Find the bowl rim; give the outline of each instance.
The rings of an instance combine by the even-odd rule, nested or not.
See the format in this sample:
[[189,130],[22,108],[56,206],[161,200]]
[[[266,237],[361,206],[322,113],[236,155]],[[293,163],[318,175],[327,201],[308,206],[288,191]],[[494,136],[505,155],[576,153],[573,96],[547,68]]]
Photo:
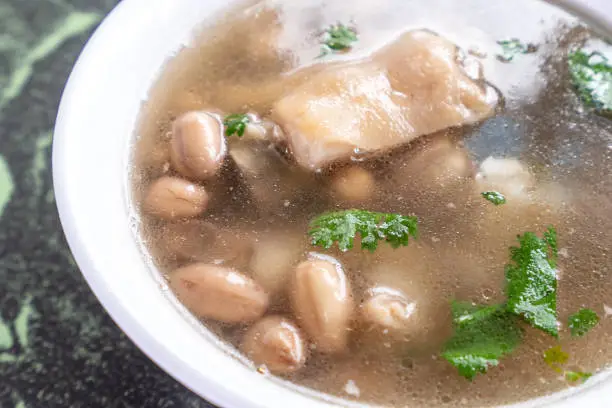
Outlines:
[[[167,0],[123,0],[111,11],[92,35],[79,57],[68,80],[62,96],[55,126],[53,145],[53,179],[55,195],[61,222],[68,244],[82,273],[91,289],[117,325],[151,360],[182,384],[207,400],[221,407],[260,408],[268,408],[272,405],[258,401],[241,392],[236,392],[236,387],[229,387],[213,374],[205,374],[186,366],[166,347],[155,339],[148,328],[124,307],[118,295],[111,290],[103,276],[90,261],[91,249],[80,240],[83,227],[71,211],[74,201],[73,185],[70,181],[69,168],[63,164],[70,153],[66,147],[67,136],[72,130],[73,107],[81,103],[76,96],[80,88],[87,85],[90,76],[88,71],[102,49],[107,48],[104,44],[108,42],[109,34],[125,26],[127,21],[137,21],[134,17],[144,7],[168,7]],[[608,376],[595,380],[591,386],[578,393],[568,390],[558,393],[553,403],[555,407],[568,406],[582,402],[594,406],[599,406],[601,391],[593,398],[593,391],[606,387],[606,400],[612,405],[612,384],[603,385]],[[590,7],[589,0],[545,0],[595,23],[596,27],[607,32],[612,32],[612,15],[603,15]],[[323,401],[313,400],[303,396],[306,405],[294,404],[296,408],[305,406],[332,407]],[[287,388],[284,397],[294,398],[298,402],[298,394]],[[545,400],[540,400],[544,405],[548,405]],[[286,401],[279,406],[289,405]]]
[[[77,59],[70,74],[62,94],[55,125],[52,149],[52,166],[54,190],[61,223],[68,245],[82,274],[90,288],[113,321],[146,356],[166,373],[196,394],[210,402],[221,407],[229,406],[263,408],[240,395],[230,392],[224,385],[210,377],[206,389],[206,395],[202,394],[199,382],[194,381],[198,373],[191,372],[179,363],[168,349],[153,339],[149,330],[123,307],[118,297],[107,285],[102,276],[90,264],[88,248],[79,239],[79,225],[70,210],[71,197],[66,180],[67,175],[62,165],[65,153],[63,140],[68,132],[71,107],[78,103],[74,96],[87,74],[89,62],[104,44],[107,33],[121,26],[125,20],[141,6],[146,6],[149,0],[122,0],[106,16],[92,34]],[[151,4],[159,0],[150,0]]]

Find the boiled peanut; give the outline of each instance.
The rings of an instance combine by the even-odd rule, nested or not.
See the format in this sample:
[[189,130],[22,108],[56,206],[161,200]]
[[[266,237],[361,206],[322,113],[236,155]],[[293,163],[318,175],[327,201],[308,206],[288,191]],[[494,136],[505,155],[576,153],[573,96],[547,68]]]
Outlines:
[[253,273],[254,278],[271,294],[276,293],[286,289],[295,266],[294,261],[300,253],[302,249],[302,241],[300,236],[284,233],[272,234],[258,240],[254,245],[254,250],[250,262],[250,268]]
[[180,268],[171,273],[169,281],[170,286],[180,301],[197,316],[210,318],[224,322],[234,323],[254,321],[259,318],[265,313],[269,302],[268,295],[255,281],[231,268],[203,263],[196,263]]
[[346,348],[348,327],[353,309],[353,303],[349,283],[340,264],[331,259],[321,257],[311,259],[301,263],[296,269],[292,293],[293,305],[298,321],[315,343],[318,351],[327,352],[339,352]]
[[159,252],[167,254],[168,258],[183,262],[188,261],[208,262],[212,263],[217,260],[229,262],[236,267],[248,267],[253,250],[251,237],[244,231],[232,228],[223,228],[208,221],[197,218],[191,218],[165,223],[151,232],[156,237],[152,241]]
[[361,306],[361,314],[362,318],[366,323],[373,324],[386,329],[397,330],[404,330],[409,326],[414,313],[416,309],[416,303],[409,300],[405,295],[400,292],[386,288],[376,288],[371,291],[370,295]]
[[449,140],[445,138],[435,138],[419,152],[412,161],[407,164],[406,170],[410,171],[416,179],[420,180],[426,187],[428,185],[449,188],[453,188],[463,180],[473,176],[474,166],[466,150],[455,145]]
[[294,323],[287,319],[280,316],[268,316],[259,321],[248,330],[243,339],[241,346],[242,352],[254,362],[259,365],[265,365],[271,372],[280,374],[293,372],[302,367],[306,359],[306,350],[303,337],[298,328]]
[[192,217],[200,214],[205,211],[208,204],[209,198],[207,193],[204,187],[198,185],[177,177],[164,176],[152,183],[144,199],[144,211],[161,218],[172,220],[172,219]]
[[226,144],[219,120],[211,114],[205,112],[193,111],[185,114],[176,119],[173,124],[170,146],[170,159],[175,170],[185,177],[197,180],[204,180],[214,176],[221,165],[226,153]]
[[371,197],[375,189],[375,181],[370,172],[360,167],[353,166],[342,170],[334,176],[331,186],[333,193],[343,200],[354,202],[364,201]]

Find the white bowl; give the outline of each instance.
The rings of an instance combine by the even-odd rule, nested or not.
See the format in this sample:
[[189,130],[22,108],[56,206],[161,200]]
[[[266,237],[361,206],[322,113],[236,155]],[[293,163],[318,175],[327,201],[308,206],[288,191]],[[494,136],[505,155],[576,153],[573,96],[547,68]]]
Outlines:
[[[77,62],[63,95],[56,125],[53,149],[53,171],[56,197],[65,234],[76,260],[93,291],[116,322],[148,356],[171,375],[201,396],[224,408],[320,408],[338,406],[339,401],[316,399],[300,394],[277,381],[271,381],[229,355],[210,333],[182,314],[179,307],[171,302],[162,282],[155,278],[133,235],[135,218],[130,209],[127,179],[128,151],[139,109],[165,60],[183,44],[190,40],[193,27],[228,4],[226,0],[123,0],[96,31]],[[606,374],[599,374],[583,387],[563,392],[552,397],[535,401],[535,405],[612,407],[612,382]],[[600,29],[612,31],[612,7],[609,0],[557,1],[590,17]],[[595,13],[587,4],[598,7],[610,13]]]

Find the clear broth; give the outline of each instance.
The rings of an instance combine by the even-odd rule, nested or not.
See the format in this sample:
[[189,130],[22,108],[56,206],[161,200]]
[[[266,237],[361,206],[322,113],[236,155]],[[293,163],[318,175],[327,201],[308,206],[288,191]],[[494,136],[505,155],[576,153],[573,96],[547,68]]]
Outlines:
[[[504,111],[478,126],[443,132],[359,164],[374,173],[377,194],[360,206],[371,210],[418,215],[420,222],[420,238],[405,248],[393,250],[383,246],[374,253],[325,251],[340,261],[348,273],[357,302],[374,285],[394,286],[417,298],[426,314],[423,335],[402,343],[363,333],[351,336],[350,353],[333,357],[312,352],[304,368],[286,379],[301,386],[353,400],[391,406],[493,406],[521,401],[555,392],[569,385],[541,359],[542,353],[557,342],[539,331],[527,329],[524,343],[498,367],[468,383],[438,354],[451,333],[450,298],[489,304],[503,299],[504,267],[517,234],[529,231],[541,233],[550,223],[558,229],[561,251],[558,308],[560,322],[581,307],[590,307],[600,315],[601,323],[586,337],[575,340],[564,334],[559,343],[570,356],[571,365],[594,373],[612,363],[612,327],[607,316],[612,305],[611,257],[612,225],[612,122],[582,108],[571,88],[564,62],[565,53],[573,45],[597,41],[574,17],[536,0],[497,1],[411,0],[361,0],[358,4],[341,1],[275,1],[240,5],[215,24],[204,27],[193,42],[168,62],[143,108],[134,151],[132,173],[134,200],[138,204],[151,181],[171,171],[168,164],[168,140],[172,119],[189,110],[211,110],[229,113],[249,111],[266,117],[283,90],[308,79],[308,71],[343,58],[361,58],[404,31],[416,28],[429,28],[467,50],[475,47],[488,55],[483,61],[485,76],[505,97]],[[293,265],[305,259],[309,251],[323,252],[309,245],[306,233],[309,220],[321,212],[347,206],[329,194],[329,179],[341,165],[316,174],[296,173],[295,177],[273,179],[266,203],[253,200],[235,168],[225,164],[218,177],[207,185],[214,199],[210,209],[200,218],[173,225],[141,214],[141,235],[156,265],[164,275],[194,259],[228,264],[248,273],[254,245],[267,241],[291,241],[295,246]],[[441,185],[422,185],[401,174],[406,165],[439,139],[464,147],[476,163],[490,156],[519,158],[536,177],[536,188],[528,202],[512,202],[497,208],[478,197],[470,180],[449,190]],[[336,21],[354,21],[361,38],[352,54],[316,60],[320,46],[317,34]],[[537,53],[519,56],[506,65],[496,60],[496,40],[515,37],[541,45]],[[204,321],[222,340],[237,346],[246,328]],[[291,314],[285,290],[274,297],[269,313]],[[217,229],[228,233],[231,249],[205,246]],[[349,380],[360,392],[347,394]]]

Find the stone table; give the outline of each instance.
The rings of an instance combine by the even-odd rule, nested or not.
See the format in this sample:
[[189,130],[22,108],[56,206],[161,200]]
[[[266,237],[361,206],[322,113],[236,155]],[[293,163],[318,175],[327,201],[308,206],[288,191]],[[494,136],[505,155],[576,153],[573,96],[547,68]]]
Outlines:
[[135,347],[107,315],[81,276],[65,242],[55,206],[50,169],[52,130],[62,90],[77,56],[94,28],[118,1],[114,0],[0,0],[0,408],[105,407],[211,407],[162,371]]

